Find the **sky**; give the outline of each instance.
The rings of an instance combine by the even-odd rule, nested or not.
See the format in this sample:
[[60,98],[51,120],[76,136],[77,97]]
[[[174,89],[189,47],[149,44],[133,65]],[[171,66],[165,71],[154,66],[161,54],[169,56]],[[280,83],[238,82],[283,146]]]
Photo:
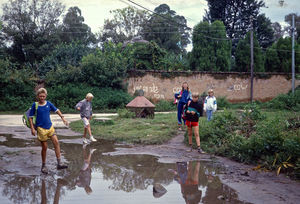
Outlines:
[[[112,18],[110,11],[112,10],[124,8],[130,5],[135,6],[127,0],[58,0],[66,6],[66,12],[69,7],[77,6],[82,10],[82,15],[85,19],[85,23],[91,27],[93,33],[95,33],[100,31],[105,19]],[[187,25],[192,28],[198,23],[202,20],[205,13],[205,9],[207,9],[207,2],[204,0],[131,0],[151,10],[153,10],[158,6],[163,3],[168,4],[172,10],[174,10],[177,14],[185,17],[187,21]],[[272,22],[278,22],[282,24],[280,25],[285,25],[284,20],[285,15],[292,13],[296,13],[300,14],[300,5],[299,0],[284,0],[283,6],[279,6],[279,0],[265,0],[266,8],[262,8],[260,13],[265,13],[267,17],[271,19]],[[0,0],[1,5],[9,0]],[[134,7],[141,9],[137,6]],[[2,12],[1,8],[0,15]]]
[[[110,11],[120,8],[124,8],[128,6],[133,4],[126,0],[60,0],[66,5],[66,9],[72,6],[78,6],[82,10],[82,14],[85,19],[85,23],[89,25],[93,32],[99,32],[103,24],[105,19],[113,17],[111,16]],[[153,10],[158,6],[163,3],[168,4],[172,10],[176,11],[177,14],[182,15],[186,18],[189,27],[194,27],[197,23],[201,21],[205,13],[205,9],[207,9],[207,2],[204,0],[132,0],[135,2],[151,10]],[[284,16],[292,12],[300,14],[300,5],[299,0],[284,0],[284,4],[281,8],[279,5],[278,0],[264,0],[267,8],[263,8],[261,12],[266,14],[266,16],[270,18],[272,22],[278,22],[282,24],[284,23]],[[138,6],[135,7],[140,9]]]
[[[93,32],[99,32],[103,24],[105,19],[113,17],[112,16],[109,11],[113,10],[127,7],[128,5],[135,6],[127,0],[58,0],[66,5],[66,12],[69,7],[77,6],[82,10],[82,15],[85,19],[85,23],[89,25]],[[177,14],[182,15],[186,18],[189,27],[194,27],[197,23],[201,21],[205,13],[205,9],[207,9],[207,2],[204,0],[131,0],[151,10],[153,10],[158,6],[163,3],[168,4],[172,10],[176,11]],[[284,16],[292,12],[300,14],[300,5],[299,0],[284,0],[284,4],[281,8],[279,5],[279,0],[265,0],[266,8],[263,8],[261,12],[266,14],[266,16],[270,18],[272,22],[278,22],[284,25]],[[8,0],[0,0],[0,4],[8,2]],[[141,9],[137,6],[134,7]],[[1,8],[0,15],[2,12]]]

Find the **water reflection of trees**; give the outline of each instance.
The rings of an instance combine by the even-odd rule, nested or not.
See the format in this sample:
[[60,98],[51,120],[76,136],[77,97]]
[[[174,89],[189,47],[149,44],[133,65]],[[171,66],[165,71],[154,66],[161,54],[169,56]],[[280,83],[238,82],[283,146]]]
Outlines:
[[[4,185],[4,188],[2,192],[2,195],[6,197],[14,203],[18,203],[22,204],[27,203],[38,203],[41,201],[42,193],[41,195],[41,190],[42,182],[44,182],[46,186],[45,190],[46,196],[52,199],[53,199],[56,191],[57,186],[56,183],[57,183],[55,178],[53,177],[49,177],[45,178],[39,177],[33,176],[35,177],[29,177],[15,176],[11,175],[9,177]],[[62,189],[60,191],[60,195],[65,195],[65,191],[66,190]]]

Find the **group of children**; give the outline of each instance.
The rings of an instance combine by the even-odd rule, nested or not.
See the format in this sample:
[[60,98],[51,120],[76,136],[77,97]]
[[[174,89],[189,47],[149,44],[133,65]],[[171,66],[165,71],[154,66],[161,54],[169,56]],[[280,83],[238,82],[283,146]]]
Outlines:
[[175,97],[178,101],[177,108],[177,115],[179,130],[182,130],[182,119],[183,121],[183,125],[187,125],[188,135],[188,139],[190,147],[190,151],[192,151],[192,136],[194,131],[194,133],[197,145],[197,149],[199,153],[204,153],[200,146],[199,127],[199,117],[203,115],[203,110],[206,114],[208,122],[212,119],[213,114],[217,109],[217,102],[214,96],[214,92],[211,88],[208,92],[208,94],[203,103],[203,100],[199,100],[199,93],[194,93],[192,94],[190,90],[187,82],[182,83],[182,89],[179,93],[175,93]]
[[[58,114],[61,118],[64,124],[68,127],[68,121],[64,117],[60,110],[55,107],[52,103],[46,100],[47,96],[47,90],[44,88],[40,88],[36,94],[38,102],[33,104],[30,111],[29,116],[29,120],[30,124],[31,132],[34,137],[37,133],[37,139],[41,142],[42,150],[41,149],[42,165],[41,172],[47,174],[49,169],[46,166],[46,154],[48,146],[47,140],[51,139],[54,147],[57,160],[57,169],[59,170],[68,168],[68,166],[61,163],[60,147],[59,142],[54,129],[52,122],[50,118],[50,112],[54,112]],[[84,128],[83,143],[86,144],[91,141],[93,142],[97,141],[92,135],[91,131],[90,122],[92,118],[92,107],[91,102],[94,96],[90,93],[88,93],[85,99],[81,101],[76,105],[76,109],[80,111],[80,115],[82,120],[84,124]],[[86,137],[87,133],[90,135],[90,141]],[[34,125],[33,117],[36,116],[35,124]]]
[[[47,96],[47,90],[44,88],[40,88],[36,94],[38,102],[33,104],[30,111],[29,118],[32,136],[37,135],[38,140],[41,142],[42,150],[41,149],[42,165],[41,172],[47,174],[48,170],[46,166],[46,154],[48,146],[47,141],[50,138],[54,147],[57,160],[57,170],[69,168],[68,166],[61,163],[60,146],[52,123],[50,117],[50,112],[55,112],[60,116],[64,124],[68,127],[68,122],[64,117],[60,110],[55,107],[52,103],[46,100]],[[203,111],[206,112],[208,122],[212,119],[213,112],[215,112],[217,108],[216,98],[214,97],[214,93],[212,89],[208,90],[208,95],[205,99],[204,103],[199,100],[199,93],[191,93],[187,82],[182,83],[182,90],[174,95],[178,102],[178,120],[179,130],[182,130],[182,118],[184,123],[188,128],[189,144],[192,152],[192,139],[193,131],[195,136],[199,154],[204,152],[200,147],[199,127],[198,120],[199,122],[199,117],[203,115]],[[92,118],[92,106],[91,102],[94,96],[89,92],[84,99],[74,106],[79,112],[84,125],[83,144],[97,141],[93,136],[91,132],[90,121]],[[90,141],[86,137],[87,133],[90,135]],[[34,125],[33,116],[36,116],[36,120]]]

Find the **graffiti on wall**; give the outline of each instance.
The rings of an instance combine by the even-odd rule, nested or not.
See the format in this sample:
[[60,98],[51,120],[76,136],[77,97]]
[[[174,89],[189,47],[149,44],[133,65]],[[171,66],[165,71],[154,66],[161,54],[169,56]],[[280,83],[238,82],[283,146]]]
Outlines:
[[242,91],[248,88],[248,84],[238,83],[240,84],[234,84],[228,87],[227,91]]
[[149,96],[153,95],[154,98],[157,99],[165,99],[165,98],[164,94],[159,93],[159,89],[158,86],[156,86],[153,82],[151,86],[147,86],[141,85],[134,86],[133,91],[134,94],[136,90],[143,90],[146,95],[151,95]]

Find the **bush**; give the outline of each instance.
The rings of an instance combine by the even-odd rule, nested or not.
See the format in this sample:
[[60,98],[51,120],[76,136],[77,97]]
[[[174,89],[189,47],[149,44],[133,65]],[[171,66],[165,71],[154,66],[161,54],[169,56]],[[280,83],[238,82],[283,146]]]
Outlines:
[[128,93],[122,90],[118,90],[110,88],[105,88],[91,87],[85,84],[76,85],[74,84],[67,84],[65,85],[59,85],[54,87],[48,88],[46,87],[48,91],[48,100],[49,100],[63,111],[66,112],[70,112],[75,111],[75,106],[80,100],[84,99],[87,93],[90,92],[95,96],[92,102],[93,106],[93,111],[100,111],[104,109],[111,109],[124,108],[125,106],[132,98]]
[[163,100],[159,101],[156,105],[155,103],[156,108],[155,106],[155,111],[159,112],[170,111],[176,111],[177,109],[177,108],[176,104],[172,104],[174,103],[169,101]]
[[293,95],[290,91],[288,94],[282,94],[278,96],[270,101],[266,103],[262,104],[262,107],[272,109],[285,110],[300,111],[300,88],[297,88]]
[[135,113],[126,109],[120,109],[116,112],[118,113],[118,117],[121,118],[135,118],[136,117]]
[[15,64],[12,63],[8,60],[0,60],[0,88],[1,86],[0,95],[0,111],[10,111],[12,110],[17,111],[21,110],[24,111],[31,107],[32,103],[35,99],[34,86],[35,88],[35,80],[33,72],[29,68],[25,67],[19,67]]
[[217,105],[218,109],[223,110],[225,108],[229,108],[230,104],[226,98],[227,97],[218,97],[217,100]]

